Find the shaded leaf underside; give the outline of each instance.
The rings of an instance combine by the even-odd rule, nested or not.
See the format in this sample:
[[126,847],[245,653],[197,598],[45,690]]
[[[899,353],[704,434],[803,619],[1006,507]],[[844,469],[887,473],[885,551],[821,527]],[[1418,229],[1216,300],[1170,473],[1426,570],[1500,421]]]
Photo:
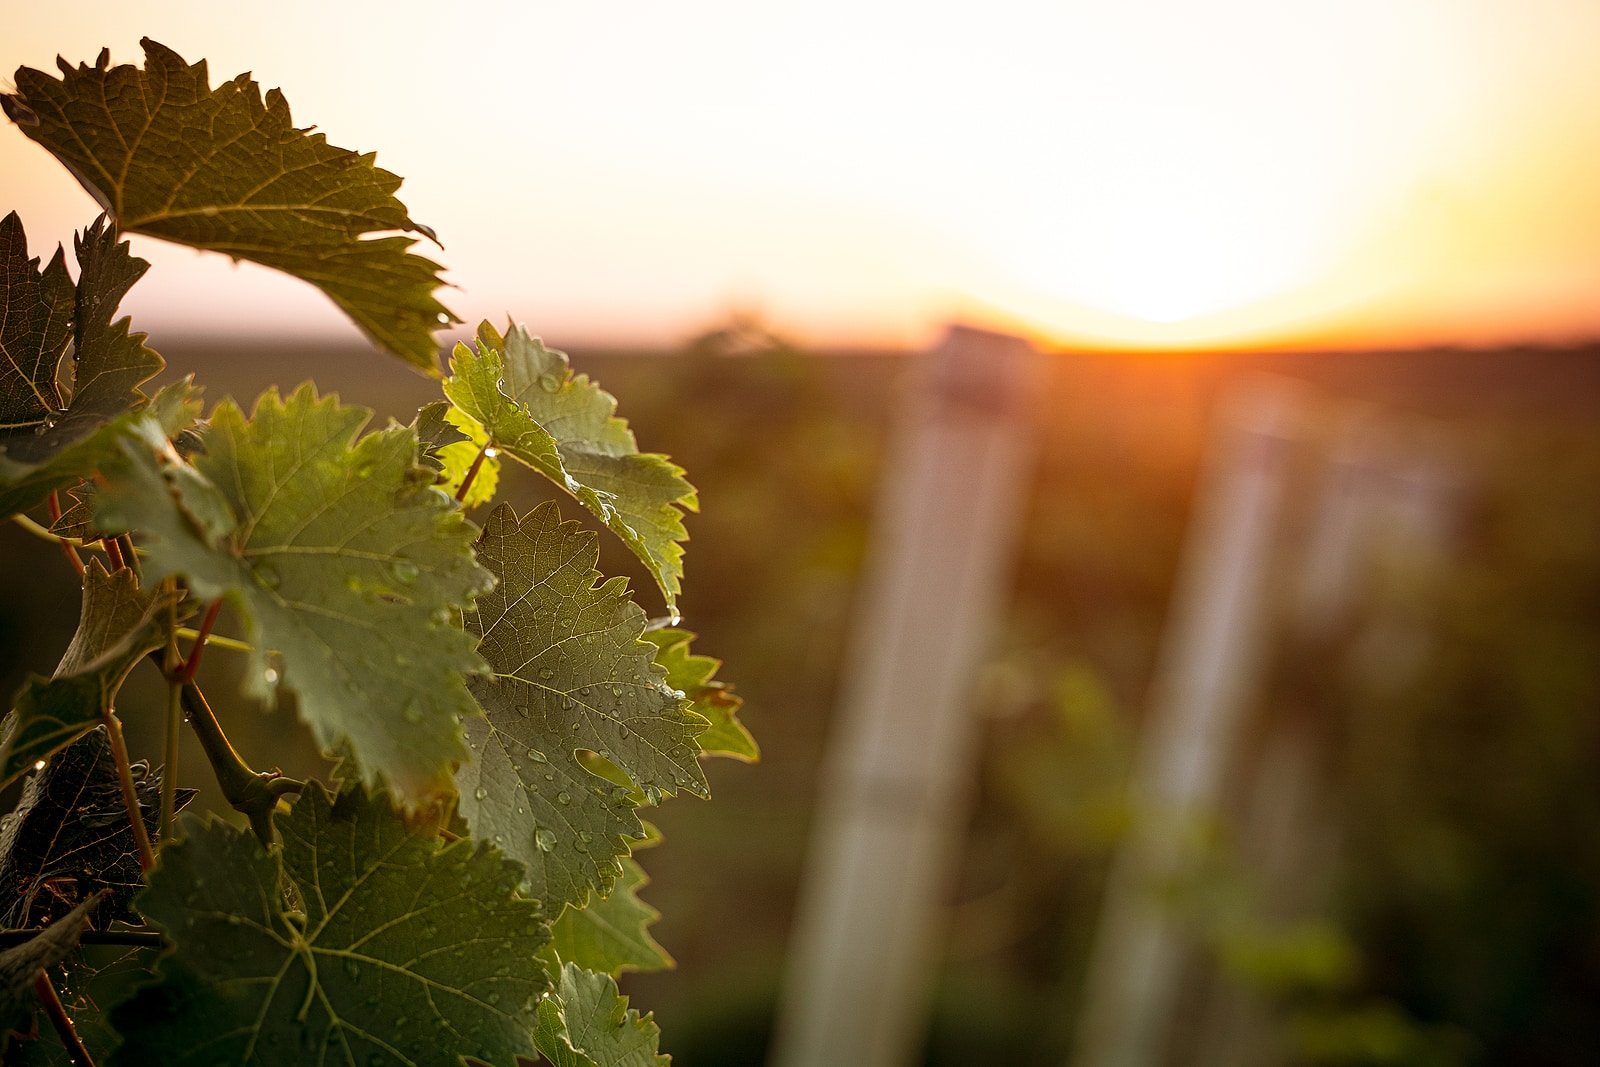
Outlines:
[[140,588],[132,570],[123,569],[109,575],[99,560],[91,560],[84,575],[82,608],[78,630],[51,679],[30,678],[18,695],[0,752],[0,788],[93,728],[110,708],[127,673],[148,652],[166,643],[165,615],[176,594],[157,595]]

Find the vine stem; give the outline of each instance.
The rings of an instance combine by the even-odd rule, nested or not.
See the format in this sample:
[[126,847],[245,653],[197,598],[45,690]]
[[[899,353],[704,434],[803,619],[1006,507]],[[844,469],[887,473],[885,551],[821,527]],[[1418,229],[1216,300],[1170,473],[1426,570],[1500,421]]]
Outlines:
[[[192,681],[181,685],[179,689],[182,710],[205,754],[225,797],[233,808],[247,816],[255,833],[264,846],[271,846],[273,839],[271,816],[279,798],[303,790],[304,783],[287,777],[275,769],[267,772],[257,772],[246,764],[228,740],[200,689]],[[161,650],[150,652],[146,657],[158,667],[162,667]],[[162,671],[171,680],[176,680],[172,674]]]
[[[182,664],[177,647],[177,600],[175,596],[168,602],[167,623],[168,634],[162,672],[167,688],[167,711],[164,725],[163,768],[158,825],[158,839],[164,841],[169,838],[176,807],[177,767],[182,721],[181,694],[182,684],[175,676]],[[176,590],[176,578],[170,577],[163,581],[163,589],[170,594]]]
[[94,1067],[93,1061],[78,1035],[56,990],[50,980],[47,972],[42,971],[35,982],[34,988],[50,1021],[58,1033],[72,1063],[78,1067]]
[[202,654],[223,602],[218,598],[210,602],[204,615],[189,656],[183,666],[179,681],[180,685],[192,683],[198,669]]
[[108,708],[101,717],[107,729],[126,807],[138,849],[141,871],[147,871],[155,864],[154,854],[139,806],[131,771],[131,767],[120,723],[113,709]]
[[455,499],[459,502],[463,502],[484,461],[492,453],[492,446],[486,442],[479,450],[463,478],[462,483],[455,495]]
[[122,554],[120,543],[115,539],[110,537],[101,539],[101,545],[107,556],[113,572],[122,569],[126,564]]
[[[60,538],[46,530],[41,530],[47,537],[56,538],[68,560],[81,577],[85,572],[85,565],[72,544],[66,538]],[[48,508],[52,523],[59,521],[62,514],[56,490],[52,491],[48,498]],[[19,521],[25,517],[18,515]]]

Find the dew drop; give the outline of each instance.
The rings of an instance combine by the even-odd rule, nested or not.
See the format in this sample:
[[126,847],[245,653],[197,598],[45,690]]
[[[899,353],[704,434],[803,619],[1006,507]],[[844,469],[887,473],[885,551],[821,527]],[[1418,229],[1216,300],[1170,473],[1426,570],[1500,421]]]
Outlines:
[[556,835],[551,829],[540,829],[535,833],[535,838],[537,846],[542,852],[548,852],[552,851],[556,843]]
[[498,449],[492,446],[484,447],[484,457],[491,459],[497,457],[499,453]]
[[408,722],[415,724],[421,723],[423,719],[423,712],[420,704],[414,699],[407,701],[403,708],[402,713],[403,718]]
[[46,760],[37,760],[34,764],[34,770],[39,771],[44,769],[46,765]]
[[491,991],[485,998],[486,1002],[492,1005],[497,1004],[500,999],[500,994]]
[[619,724],[618,729],[619,738],[626,741],[631,735],[630,729],[625,725]]
[[547,666],[539,669],[538,676],[542,679],[551,679],[555,673],[553,669]]
[[527,758],[533,762],[543,764],[547,762],[547,758],[542,752],[535,748],[530,747],[527,751]]
[[579,837],[582,842],[587,843],[592,842],[595,836],[589,831],[585,830],[579,832]]
[[542,389],[547,392],[553,393],[559,391],[561,384],[560,380],[554,375],[550,374],[540,375],[539,381]]
[[558,793],[556,798],[558,803],[565,806],[570,804],[572,799],[570,794],[564,791]]
[[545,781],[553,781],[554,777],[553,772],[546,772],[543,777]]
[[488,795],[488,790],[480,785],[474,792],[475,799],[481,802],[487,799]]
[[402,583],[409,584],[415,582],[420,573],[419,566],[410,560],[402,558],[395,560],[391,565],[390,570],[396,580]]
[[623,692],[622,686],[613,684],[611,688],[612,696],[621,696]]
[[530,707],[526,704],[520,704],[516,706],[516,711],[519,716],[525,718],[530,717]]
[[279,680],[279,672],[275,669],[270,667],[265,670],[263,675],[265,682],[268,686],[275,686]]
[[359,981],[361,976],[361,969],[357,961],[347,958],[343,964],[344,971],[351,981]]

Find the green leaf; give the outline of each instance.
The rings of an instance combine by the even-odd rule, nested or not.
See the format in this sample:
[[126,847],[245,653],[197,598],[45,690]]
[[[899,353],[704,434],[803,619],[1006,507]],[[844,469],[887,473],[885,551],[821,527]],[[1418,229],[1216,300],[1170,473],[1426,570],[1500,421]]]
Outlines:
[[25,134],[55,155],[111,215],[121,229],[245,259],[291,274],[319,287],[380,346],[434,375],[438,359],[431,332],[456,319],[432,295],[441,284],[438,264],[408,251],[415,240],[399,236],[365,239],[368,234],[398,231],[433,234],[413,221],[395,194],[401,179],[374,165],[374,158],[329,145],[323,135],[293,127],[288,104],[276,88],[263,97],[248,73],[211,89],[206,63],[189,64],[174,51],[145,38],[146,68],[111,64],[104,50],[95,65],[58,63],[61,79],[24,66],[15,73],[16,95],[4,99],[6,109]]
[[117,1008],[112,1019],[126,1040],[111,1059],[112,1065],[215,1064],[296,1067],[309,1063],[459,1067],[463,1055],[510,1067],[517,1055],[532,1056],[537,999],[549,982],[535,955],[550,935],[538,904],[514,895],[521,868],[482,846],[464,840],[442,847],[431,827],[411,829],[384,798],[351,787],[334,798],[314,781],[278,825],[284,842],[268,853],[251,833],[215,820],[189,829],[187,838],[164,847],[137,906],[176,943],[160,965],[161,981]]
[[456,346],[444,392],[458,408],[485,429],[491,444],[548,477],[596,515],[645,563],[663,593],[669,611],[674,611],[682,573],[683,511],[699,509],[694,488],[683,477],[683,471],[660,454],[640,453],[625,420],[615,417],[616,400],[583,375],[574,376],[564,353],[547,348],[518,325],[502,338],[487,321],[479,326],[476,351],[463,343]]
[[166,386],[138,411],[121,415],[61,449],[42,462],[20,462],[0,453],[0,517],[5,517],[40,504],[54,491],[75,486],[95,473],[103,463],[115,459],[119,453],[118,441],[138,423],[148,420],[158,435],[164,438],[178,434],[198,417],[201,409],[198,389],[187,380]]
[[713,680],[722,663],[715,658],[691,653],[688,647],[696,634],[675,628],[652,630],[644,636],[658,646],[655,662],[667,672],[666,683],[671,687],[683,691],[691,702],[693,710],[711,724],[697,739],[703,754],[727,756],[746,762],[759,762],[759,747],[736,715],[743,702],[733,691],[732,685]]
[[98,527],[134,531],[146,548],[146,582],[181,573],[200,599],[225,597],[239,610],[252,651],[245,689],[270,701],[279,679],[297,692],[300,713],[325,749],[348,745],[369,785],[382,775],[408,800],[420,800],[447,780],[452,762],[465,757],[458,718],[478,713],[461,675],[484,668],[454,616],[493,580],[472,558],[474,529],[414,465],[418,446],[413,430],[396,426],[359,438],[371,412],[320,399],[308,384],[284,402],[273,390],[262,396],[250,420],[230,401],[218,406],[205,437],[206,450],[189,465],[148,425],[122,437],[120,461],[105,466],[106,484],[95,496]]
[[567,907],[552,926],[554,951],[561,961],[616,977],[626,970],[652,971],[673,967],[674,961],[649,933],[647,927],[659,919],[660,913],[638,898],[637,891],[650,882],[642,869],[633,859],[623,859],[623,874],[606,897],[592,896],[584,908]]
[[70,340],[76,290],[65,267],[64,254],[60,247],[43,272],[38,269],[38,258],[28,258],[25,232],[15,211],[0,219],[0,436],[41,430],[64,405],[56,381],[59,363]]
[[0,750],[0,789],[95,726],[112,706],[120,686],[130,670],[147,653],[166,644],[165,614],[175,601],[175,593],[159,594],[141,589],[133,572],[124,568],[109,575],[99,560],[91,560],[84,574],[82,607],[79,628],[51,679],[30,678],[19,693]]
[[477,546],[478,558],[499,580],[494,590],[479,597],[464,619],[494,674],[472,680],[472,691],[486,714],[465,724],[475,758],[456,773],[461,813],[477,837],[496,841],[508,855],[527,864],[532,893],[556,912],[563,903],[581,904],[591,888],[605,893],[621,871],[616,858],[628,854],[628,842],[644,833],[634,812],[635,788],[610,782],[584,767],[579,752],[599,752],[652,801],[682,789],[703,797],[709,789],[697,760],[695,737],[705,723],[684,707],[683,695],[663,684],[663,672],[653,663],[654,646],[640,639],[647,619],[628,596],[625,578],[603,579],[596,569],[597,534],[562,520],[554,504],[546,502],[520,521],[507,504],[491,512]]
[[670,1057],[658,1053],[659,1031],[650,1014],[641,1015],[627,1006],[628,1000],[619,994],[614,980],[608,975],[589,972],[569,963],[562,970],[556,990],[541,1003],[535,1040],[540,1052],[557,1067],[667,1067]]
[[[0,826],[0,926],[20,928],[54,922],[87,896],[102,889],[110,890],[111,900],[97,912],[96,922],[102,926],[114,919],[139,922],[129,903],[143,882],[139,858],[109,740],[103,729],[94,729],[67,747],[27,781],[15,811]],[[163,771],[151,771],[143,760],[132,763],[136,799],[149,834],[155,835],[159,820],[159,797]],[[197,791],[182,787],[176,792],[177,809],[186,806]]]

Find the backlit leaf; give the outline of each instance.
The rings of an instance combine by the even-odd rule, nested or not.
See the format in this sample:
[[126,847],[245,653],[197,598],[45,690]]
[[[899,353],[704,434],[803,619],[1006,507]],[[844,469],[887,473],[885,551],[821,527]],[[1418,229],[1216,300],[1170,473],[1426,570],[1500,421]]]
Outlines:
[[[695,737],[705,723],[686,708],[682,694],[667,687],[653,659],[655,647],[641,639],[646,615],[628,596],[625,578],[603,579],[596,569],[597,535],[573,522],[562,522],[554,503],[543,504],[520,521],[507,504],[491,512],[477,546],[478,558],[499,579],[495,588],[480,597],[464,618],[493,674],[470,683],[486,717],[466,723],[474,760],[456,773],[461,812],[477,838],[491,840],[527,866],[533,894],[555,911],[564,903],[581,904],[591,889],[606,893],[620,872],[617,858],[628,854],[628,842],[644,832],[634,812],[639,789],[653,800],[681,789],[703,797],[709,790],[697,760]],[[602,754],[632,786],[614,783],[586,769],[578,756],[584,751]]]
[[[102,927],[114,919],[137,923],[138,917],[129,909],[133,895],[142,885],[141,866],[109,740],[103,729],[94,729],[64,749],[28,779],[16,808],[0,826],[0,923],[9,928],[29,927],[55,921],[87,897],[103,889],[110,891],[110,900],[95,913],[95,926]],[[132,765],[136,799],[149,834],[155,835],[159,819],[159,796],[163,774],[139,760]],[[177,809],[187,805],[197,790],[181,787],[176,794]]]
[[56,381],[59,362],[71,338],[71,326],[76,292],[59,247],[47,266],[39,271],[37,258],[28,258],[26,238],[19,216],[13,211],[0,220],[0,435],[31,433],[41,428],[64,406]]
[[625,970],[653,971],[674,966],[673,958],[651,936],[647,929],[661,914],[638,898],[637,891],[650,881],[636,861],[625,858],[622,862],[623,874],[606,897],[592,895],[584,908],[568,906],[553,925],[553,950],[562,962],[575,964],[585,969],[617,976]]
[[714,680],[722,662],[712,657],[690,653],[689,645],[696,635],[674,627],[650,631],[645,636],[659,647],[655,662],[667,672],[666,682],[670,687],[683,691],[691,702],[694,711],[709,721],[710,725],[697,739],[703,754],[727,756],[746,762],[758,762],[759,749],[754,739],[738,718],[737,713],[743,702],[730,685]]
[[625,420],[615,417],[616,400],[583,375],[574,375],[564,353],[548,348],[517,325],[503,338],[487,321],[479,326],[476,350],[462,343],[456,346],[444,392],[459,409],[483,427],[491,444],[548,477],[596,515],[646,564],[673,611],[682,575],[683,511],[699,508],[694,488],[665,456],[640,452]]
[[368,234],[401,231],[432,233],[412,220],[394,195],[401,179],[375,166],[373,157],[328,145],[324,135],[293,127],[287,102],[276,88],[263,96],[247,73],[212,89],[205,61],[191,64],[163,45],[144,38],[145,66],[111,65],[106,51],[93,66],[58,61],[61,78],[23,66],[15,73],[16,93],[2,101],[22,132],[55,155],[110,214],[123,232],[144,234],[249,260],[283,271],[318,286],[379,345],[429,373],[437,373],[432,331],[455,319],[432,295],[441,285],[438,264],[407,251],[415,240],[397,235],[366,240]]
[[556,989],[539,1007],[539,1028],[534,1037],[541,1053],[557,1067],[666,1067],[671,1058],[658,1053],[659,1031],[650,1014],[641,1015],[627,1006],[627,998],[620,995],[611,976],[586,971],[570,963],[562,969]]
[[[252,833],[215,820],[189,827],[187,837],[165,847],[137,907],[176,943],[160,965],[161,980],[118,1008],[112,1019],[125,1038],[110,1063],[292,1067],[313,1063],[390,1067],[459,1067],[463,1055],[510,1067],[518,1055],[532,1056],[537,999],[549,983],[536,954],[549,937],[540,907],[513,894],[521,870],[486,847],[463,840],[443,847],[431,827],[410,829],[382,795],[370,796],[355,786],[334,797],[314,782],[278,822],[283,844],[266,852]],[[283,883],[292,888],[293,906],[285,900]]]
[[119,463],[107,467],[108,482],[95,496],[97,526],[133,531],[146,548],[146,582],[180,573],[200,599],[227,597],[240,613],[253,653],[245,675],[247,691],[271,700],[279,679],[297,692],[299,711],[326,750],[347,744],[369,785],[381,774],[409,800],[420,800],[448,778],[451,762],[465,756],[458,718],[478,713],[461,675],[483,668],[454,615],[493,580],[471,557],[474,529],[414,465],[418,446],[413,430],[397,426],[356,438],[371,412],[321,398],[307,385],[285,401],[269,390],[248,420],[231,401],[218,406],[205,435],[206,450],[188,464],[147,426],[122,438]]
[[0,788],[9,783],[101,722],[101,714],[111,708],[125,676],[145,654],[166,644],[165,618],[176,594],[161,594],[141,589],[132,571],[125,568],[109,574],[98,560],[90,560],[84,575],[82,608],[78,630],[51,679],[30,678],[19,693],[0,748]]

